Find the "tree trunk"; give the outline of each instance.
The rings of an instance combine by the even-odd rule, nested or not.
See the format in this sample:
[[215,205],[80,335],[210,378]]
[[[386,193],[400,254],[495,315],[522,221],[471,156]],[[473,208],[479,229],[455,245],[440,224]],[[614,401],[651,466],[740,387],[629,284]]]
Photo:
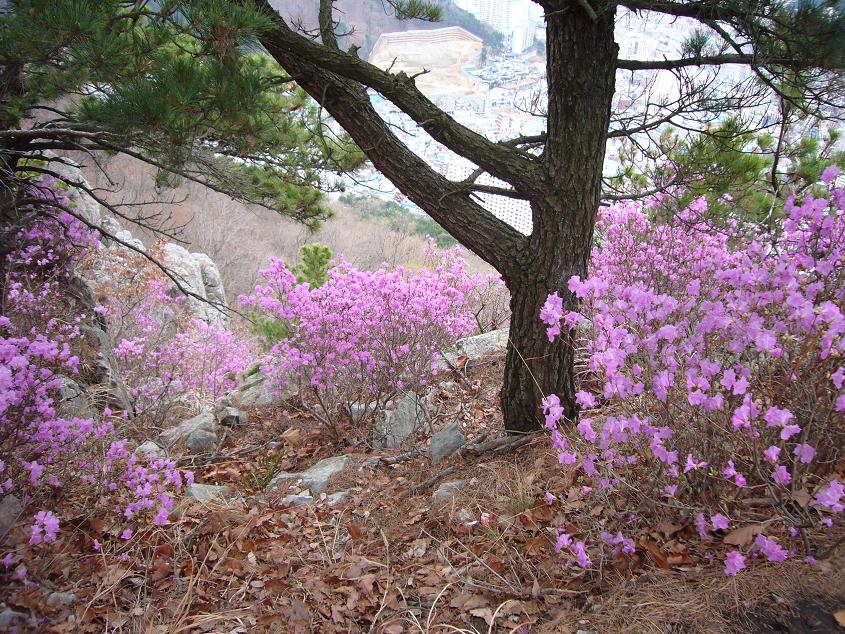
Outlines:
[[[277,16],[277,28],[261,38],[265,47],[295,80],[341,124],[380,171],[454,237],[501,272],[512,294],[511,338],[501,394],[505,428],[510,432],[530,431],[541,426],[541,396],[557,393],[571,420],[576,416],[573,374],[573,350],[567,336],[550,343],[538,314],[549,293],[559,292],[569,310],[577,305],[566,286],[572,275],[585,276],[595,218],[600,201],[602,170],[614,87],[617,50],[613,35],[616,5],[606,0],[541,0],[547,19],[547,77],[549,93],[546,144],[542,155],[537,158],[503,143],[494,143],[457,123],[418,90],[412,78],[403,73],[384,73],[343,52],[296,34]],[[492,215],[474,200],[472,182],[451,182],[413,153],[372,107],[365,87],[372,88],[394,103],[439,142],[512,186],[514,193],[531,201],[534,232],[527,238]],[[269,15],[275,13],[265,1]]]
[[547,13],[547,74],[549,89],[548,133],[544,156],[543,196],[531,200],[534,225],[527,252],[516,255],[503,272],[512,294],[510,342],[501,397],[506,429],[510,432],[523,432],[536,429],[542,425],[541,399],[546,395],[557,394],[568,418],[574,421],[578,414],[575,402],[573,333],[564,333],[550,343],[538,314],[549,293],[558,292],[563,299],[565,311],[577,308],[577,300],[568,290],[568,281],[574,275],[586,277],[596,215],[600,202],[601,180],[615,79],[615,65],[618,48],[613,39],[614,5],[599,6],[594,21],[576,1],[562,1],[551,4]]

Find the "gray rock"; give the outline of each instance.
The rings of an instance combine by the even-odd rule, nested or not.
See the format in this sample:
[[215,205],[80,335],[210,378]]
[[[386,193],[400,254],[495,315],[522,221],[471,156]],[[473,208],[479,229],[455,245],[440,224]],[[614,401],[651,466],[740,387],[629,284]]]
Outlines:
[[105,247],[126,254],[132,253],[131,249],[127,249],[126,245],[143,253],[146,253],[146,248],[142,241],[134,236],[130,231],[123,228],[115,219],[110,216],[106,216],[100,221],[99,225],[104,231],[114,238],[104,238],[103,243]]
[[213,432],[202,429],[198,429],[189,434],[186,444],[191,453],[196,454],[202,454],[211,453],[215,451],[217,447],[218,439],[217,435]]
[[202,484],[194,483],[189,486],[186,491],[185,496],[189,499],[201,502],[206,502],[215,499],[220,499],[225,498],[228,492],[228,487],[215,485]]
[[297,494],[295,495],[288,495],[281,499],[281,504],[288,506],[302,506],[306,505],[313,504],[315,500],[311,495],[305,494]]
[[0,631],[14,631],[13,628],[22,627],[35,627],[36,622],[25,613],[16,611],[6,607],[0,614]]
[[145,457],[148,459],[153,460],[167,457],[167,454],[164,448],[163,448],[152,440],[147,440],[135,449],[134,454],[139,457]]
[[[169,243],[164,246],[164,264],[178,280],[182,287],[206,299],[201,268],[190,252],[180,245]],[[196,298],[191,298],[192,302],[197,302]],[[174,289],[178,295],[178,289]]]
[[[224,305],[226,305],[226,297],[221,275],[217,266],[208,255],[201,253],[191,253],[192,257],[199,267],[206,297],[211,301]],[[224,324],[228,322],[228,315],[217,310],[218,315],[217,320]]]
[[384,416],[378,418],[373,430],[373,446],[378,449],[392,447],[400,445],[413,436],[420,425],[427,418],[428,399],[419,397],[414,394],[407,394],[396,402],[395,408],[384,412]]
[[77,601],[77,597],[74,593],[68,592],[51,592],[46,599],[46,605],[53,607],[66,606],[71,605]]
[[344,469],[352,457],[345,455],[323,459],[308,469],[300,473],[281,472],[274,477],[267,486],[267,491],[275,491],[292,481],[300,480],[303,486],[308,487],[314,496],[325,492],[330,478]]
[[100,355],[95,363],[101,368],[103,375],[102,382],[108,385],[111,395],[116,401],[120,408],[125,411],[132,411],[132,400],[127,387],[119,370],[119,365],[113,353],[113,343],[107,332],[101,328],[83,325],[82,330],[97,339],[100,347]]
[[243,406],[261,406],[272,405],[280,403],[293,397],[298,393],[298,389],[291,384],[282,389],[277,387],[273,388],[267,386],[260,381],[240,391],[236,396],[238,403]]
[[201,414],[186,420],[176,426],[163,431],[159,434],[158,439],[159,443],[165,447],[170,447],[187,438],[193,432],[199,430],[214,432],[216,424],[216,420],[213,412],[202,412]]
[[493,331],[479,335],[465,338],[458,341],[457,346],[458,353],[467,357],[472,360],[482,357],[488,354],[502,352],[507,349],[509,333],[509,329],[506,328]]
[[256,385],[262,384],[267,379],[266,375],[259,371],[256,371],[246,377],[241,385],[238,389],[240,391],[244,391]]
[[325,501],[331,506],[338,504],[346,500],[349,495],[349,491],[341,491],[328,495]]
[[432,495],[432,499],[435,504],[443,504],[451,502],[457,492],[464,484],[464,480],[453,480],[442,483]]
[[361,403],[354,403],[349,408],[349,415],[351,420],[356,423],[361,421],[367,416],[373,415],[376,411],[376,403],[371,403],[367,404]]
[[236,427],[245,424],[248,420],[248,414],[241,410],[231,406],[230,406],[217,413],[217,420],[222,425],[232,427]]
[[[182,288],[199,297],[188,297],[189,305],[196,316],[208,322],[218,322],[224,324],[228,322],[228,315],[223,311],[209,303],[201,300],[205,299],[226,306],[226,300],[221,277],[218,268],[206,254],[192,254],[180,245],[170,243],[164,246],[164,263],[179,281]],[[180,290],[174,284],[171,293],[179,294]]]
[[0,538],[2,538],[7,532],[17,521],[23,511],[23,507],[21,501],[15,495],[5,495],[0,502]]
[[67,377],[61,375],[60,379],[59,393],[58,412],[61,417],[68,418],[92,418],[96,416],[96,413],[84,390],[78,383]]
[[456,451],[466,443],[466,437],[461,433],[458,422],[452,422],[441,431],[434,434],[431,439],[429,450],[433,464],[436,465]]

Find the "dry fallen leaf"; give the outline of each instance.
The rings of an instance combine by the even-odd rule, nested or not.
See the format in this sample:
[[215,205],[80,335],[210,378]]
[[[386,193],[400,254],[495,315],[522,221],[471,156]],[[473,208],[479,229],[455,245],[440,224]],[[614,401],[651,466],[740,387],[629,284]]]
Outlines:
[[723,540],[725,544],[743,547],[750,545],[755,536],[762,532],[762,526],[758,524],[756,525],[751,525],[739,528],[732,531],[725,536]]
[[837,623],[840,627],[845,628],[845,609],[836,611],[832,614]]
[[297,428],[289,428],[282,433],[281,436],[282,439],[289,444],[294,447],[298,446],[303,440],[303,433],[301,429]]

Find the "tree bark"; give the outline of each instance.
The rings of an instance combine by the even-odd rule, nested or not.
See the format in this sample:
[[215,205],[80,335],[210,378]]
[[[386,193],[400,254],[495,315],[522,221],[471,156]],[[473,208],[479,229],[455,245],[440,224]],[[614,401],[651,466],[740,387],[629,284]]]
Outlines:
[[[502,396],[505,427],[512,434],[537,429],[542,422],[541,399],[545,394],[558,394],[570,419],[576,417],[572,346],[567,335],[550,344],[538,314],[549,293],[559,292],[569,310],[577,305],[566,286],[572,275],[585,276],[600,193],[602,171],[614,86],[617,49],[613,35],[616,3],[600,1],[585,9],[585,0],[548,0],[541,2],[547,17],[547,78],[549,90],[548,129],[543,155],[537,158],[506,143],[494,143],[456,122],[424,96],[405,73],[387,73],[343,51],[320,45],[294,32],[265,2],[268,15],[274,15],[277,27],[260,38],[266,49],[295,80],[341,124],[378,169],[460,242],[496,268],[502,275],[512,293],[512,323]],[[510,184],[514,194],[531,202],[533,225],[532,235],[526,238],[482,208],[473,197],[471,185],[450,182],[409,149],[372,108],[366,88],[374,89],[398,106],[437,141]]]
[[567,290],[571,276],[586,277],[596,215],[600,203],[601,180],[615,79],[615,67],[618,49],[613,37],[614,5],[600,6],[595,22],[576,2],[549,3],[547,14],[548,133],[544,155],[543,196],[532,197],[533,230],[527,251],[517,255],[502,272],[512,293],[510,342],[501,397],[506,429],[512,433],[536,430],[542,423],[541,401],[544,395],[556,394],[565,408],[565,416],[573,421],[578,416],[575,398],[573,333],[564,332],[553,342],[549,342],[538,314],[549,293],[558,292],[563,299],[565,311],[577,308],[577,298]]

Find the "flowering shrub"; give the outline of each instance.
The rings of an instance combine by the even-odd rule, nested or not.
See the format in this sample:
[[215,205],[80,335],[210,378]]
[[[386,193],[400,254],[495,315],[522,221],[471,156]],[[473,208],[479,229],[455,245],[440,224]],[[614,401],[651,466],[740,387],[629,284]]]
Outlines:
[[216,322],[207,323],[191,315],[183,296],[172,298],[163,282],[153,280],[141,289],[140,301],[118,307],[114,299],[107,303],[109,314],[121,312],[120,323],[132,326],[121,330],[114,351],[122,375],[130,387],[136,414],[144,414],[159,421],[166,413],[166,406],[189,395],[198,403],[213,404],[236,387],[239,375],[250,366],[252,352],[249,339],[237,335]]
[[[845,221],[845,191],[829,187],[822,196],[788,201],[777,236],[730,226],[716,229],[703,220],[707,203],[698,199],[671,224],[653,224],[639,205],[626,203],[603,210],[597,224],[601,243],[592,253],[592,274],[586,281],[573,276],[568,287],[583,301],[579,312],[563,313],[560,296],[550,296],[541,314],[550,338],[570,335],[576,325],[588,339],[589,368],[600,379],[601,393],[579,392],[576,399],[584,414],[574,430],[558,428],[564,412],[555,394],[545,398],[546,418],[561,463],[577,468],[582,475],[582,493],[611,508],[624,509],[616,525],[585,530],[583,543],[563,533],[558,545],[583,567],[591,565],[584,543],[624,550],[634,548],[628,527],[649,520],[649,510],[674,513],[693,524],[702,539],[739,527],[748,497],[770,508],[771,519],[747,551],[729,551],[724,562],[726,574],[737,575],[749,553],[775,563],[796,555],[809,529],[831,525],[842,514],[845,496],[840,469],[845,445],[845,315]],[[825,184],[835,180],[835,167],[824,174]]]
[[[73,203],[51,179],[45,179],[35,188],[48,203],[44,209],[36,208],[29,223],[15,234],[16,249],[6,256],[7,283],[6,314],[0,316],[0,495],[14,494],[27,509],[42,507],[31,515],[32,522],[28,544],[34,547],[57,540],[61,527],[59,510],[68,507],[74,512],[98,509],[114,517],[113,523],[121,527],[123,539],[130,539],[135,528],[151,523],[166,524],[176,493],[193,475],[179,471],[172,460],[147,461],[130,454],[115,424],[123,421],[106,407],[94,417],[66,417],[59,404],[61,375],[77,376],[81,368],[82,326],[95,316],[85,312],[67,313],[72,304],[68,290],[76,263],[97,245],[96,236],[64,209],[73,210]],[[21,550],[2,558],[6,568],[12,567]],[[24,578],[27,570],[21,564],[15,569],[17,578]],[[6,542],[8,535],[0,535],[0,541]]]
[[262,309],[288,324],[289,336],[274,345],[262,369],[280,388],[292,382],[309,387],[317,403],[313,409],[316,416],[336,434],[339,410],[360,406],[369,411],[379,408],[401,391],[419,391],[431,380],[436,355],[473,330],[473,316],[468,307],[466,292],[476,282],[466,273],[461,258],[449,256],[438,267],[413,272],[400,268],[396,270],[359,271],[342,261],[328,271],[328,280],[319,288],[297,283],[294,273],[279,259],[273,259],[269,268],[261,270],[266,284],[257,286],[253,295],[241,297],[242,304]]

